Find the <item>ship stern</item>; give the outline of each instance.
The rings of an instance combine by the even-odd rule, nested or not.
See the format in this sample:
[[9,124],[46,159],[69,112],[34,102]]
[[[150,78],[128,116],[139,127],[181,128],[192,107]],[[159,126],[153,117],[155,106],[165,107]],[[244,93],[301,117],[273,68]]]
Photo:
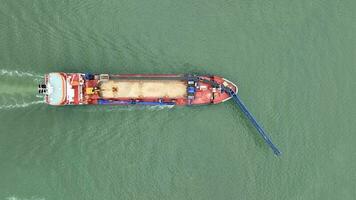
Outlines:
[[66,75],[65,73],[53,72],[55,73],[50,73],[45,75],[44,82],[38,86],[38,91],[39,93],[44,95],[45,102],[50,105],[60,106],[61,105],[65,105],[66,101],[66,91],[67,93],[66,86]]

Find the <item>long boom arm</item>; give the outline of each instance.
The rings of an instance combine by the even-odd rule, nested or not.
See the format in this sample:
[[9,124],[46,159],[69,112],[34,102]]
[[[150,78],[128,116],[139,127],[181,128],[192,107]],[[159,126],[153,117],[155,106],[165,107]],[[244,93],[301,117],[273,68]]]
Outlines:
[[268,135],[254,117],[249,111],[243,102],[237,94],[230,88],[219,84],[214,81],[198,78],[195,76],[192,77],[195,78],[201,81],[209,83],[213,86],[218,87],[219,87],[224,91],[230,95],[234,101],[242,111],[245,115],[251,122],[257,130],[269,147],[273,150],[274,154],[278,156],[281,155],[281,151],[273,144],[269,136]]
[[273,144],[270,138],[261,126],[254,117],[248,110],[240,98],[234,91],[229,88],[226,88],[225,86],[224,90],[229,93],[232,98],[242,111],[245,115],[251,122],[257,130],[269,147],[273,150],[274,154],[278,156],[282,154],[281,153],[279,149]]

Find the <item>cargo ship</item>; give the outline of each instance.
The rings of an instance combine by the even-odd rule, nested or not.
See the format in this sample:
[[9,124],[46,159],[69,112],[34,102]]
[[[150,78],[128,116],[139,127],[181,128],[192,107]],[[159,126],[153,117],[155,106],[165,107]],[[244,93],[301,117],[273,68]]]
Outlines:
[[38,92],[45,95],[45,102],[51,105],[57,106],[68,105],[163,105],[178,105],[176,106],[193,105],[218,104],[231,98],[231,96],[223,90],[223,87],[228,87],[236,93],[238,89],[236,85],[222,77],[205,75],[201,76],[197,75],[151,74],[102,74],[80,73],[69,73],[58,72],[54,73],[45,74],[44,83],[39,85]]
[[58,106],[69,105],[134,105],[163,106],[167,105],[174,106],[174,105],[181,106],[216,104],[232,99],[251,122],[263,139],[273,151],[276,156],[282,154],[273,143],[262,127],[248,110],[245,105],[237,94],[238,88],[234,83],[222,77],[213,75],[175,74],[104,74],[82,73],[70,73],[57,72],[45,74],[43,83],[39,85],[38,92],[44,95],[45,102],[50,105]]

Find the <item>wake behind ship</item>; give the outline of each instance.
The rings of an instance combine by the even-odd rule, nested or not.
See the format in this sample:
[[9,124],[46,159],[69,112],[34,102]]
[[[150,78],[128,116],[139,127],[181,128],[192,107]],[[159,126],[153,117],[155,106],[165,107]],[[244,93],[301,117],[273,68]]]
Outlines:
[[58,72],[45,75],[44,83],[39,86],[39,92],[45,95],[45,100],[48,104],[57,106],[64,105],[158,105],[193,105],[216,104],[227,100],[232,97],[222,89],[226,86],[236,93],[237,89],[236,85],[221,77],[217,76],[178,75],[170,74],[126,74],[122,75],[79,73],[67,73]]

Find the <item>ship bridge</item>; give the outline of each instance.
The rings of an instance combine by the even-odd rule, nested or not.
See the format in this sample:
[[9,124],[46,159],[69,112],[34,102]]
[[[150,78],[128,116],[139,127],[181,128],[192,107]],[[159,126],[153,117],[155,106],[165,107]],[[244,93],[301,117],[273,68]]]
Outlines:
[[46,100],[48,104],[53,105],[62,105],[66,100],[67,93],[66,90],[66,78],[64,74],[60,73],[50,73],[46,76],[47,94]]

